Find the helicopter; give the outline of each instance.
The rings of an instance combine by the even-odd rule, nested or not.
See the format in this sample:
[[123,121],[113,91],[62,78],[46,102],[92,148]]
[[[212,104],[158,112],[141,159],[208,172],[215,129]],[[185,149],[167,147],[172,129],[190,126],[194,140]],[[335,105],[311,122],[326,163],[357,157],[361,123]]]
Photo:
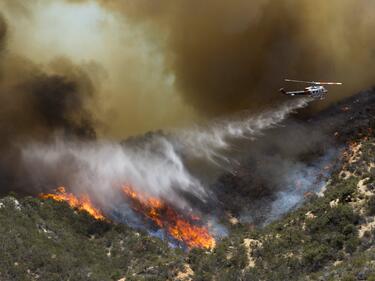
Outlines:
[[283,88],[280,89],[280,92],[286,95],[291,96],[306,96],[310,97],[314,99],[322,100],[325,99],[326,95],[329,91],[322,85],[342,85],[342,83],[338,82],[323,82],[307,81],[288,79],[283,80],[286,82],[301,83],[303,83],[313,85],[308,87],[307,86],[304,90],[294,91],[287,91]]

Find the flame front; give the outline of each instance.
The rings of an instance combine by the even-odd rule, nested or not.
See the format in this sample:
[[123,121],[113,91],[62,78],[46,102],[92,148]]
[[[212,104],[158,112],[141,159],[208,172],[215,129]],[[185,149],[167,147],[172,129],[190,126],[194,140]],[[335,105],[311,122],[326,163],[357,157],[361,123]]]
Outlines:
[[[214,248],[216,243],[214,238],[210,234],[206,226],[192,224],[195,223],[199,224],[200,218],[192,215],[181,215],[174,209],[165,202],[156,198],[145,196],[137,193],[130,187],[127,186],[122,188],[122,190],[126,197],[131,200],[132,208],[146,218],[152,221],[158,228],[166,229],[169,235],[178,241],[183,243],[190,248],[199,248],[210,249]],[[99,209],[95,208],[88,195],[78,196],[75,195],[66,191],[65,187],[59,187],[55,193],[47,194],[41,194],[39,198],[46,199],[52,199],[59,202],[67,202],[69,206],[76,209],[85,211],[97,220],[105,220],[104,214]]]
[[74,194],[66,192],[66,190],[64,187],[60,187],[56,190],[56,194],[41,194],[40,197],[44,199],[52,199],[56,201],[63,202],[63,201],[68,203],[70,207],[77,209],[81,211],[85,211],[93,217],[98,220],[104,220],[105,218],[103,214],[99,209],[95,208],[93,204],[88,195],[84,195],[80,197],[76,197]]
[[173,238],[184,243],[190,248],[201,248],[210,249],[214,248],[216,243],[214,238],[210,234],[207,227],[192,224],[191,221],[197,221],[200,219],[195,216],[189,216],[188,218],[177,213],[178,212],[161,200],[152,197],[148,197],[136,193],[129,185],[122,188],[124,193],[132,202],[134,210],[143,214],[147,218],[154,222],[158,227],[166,229]]

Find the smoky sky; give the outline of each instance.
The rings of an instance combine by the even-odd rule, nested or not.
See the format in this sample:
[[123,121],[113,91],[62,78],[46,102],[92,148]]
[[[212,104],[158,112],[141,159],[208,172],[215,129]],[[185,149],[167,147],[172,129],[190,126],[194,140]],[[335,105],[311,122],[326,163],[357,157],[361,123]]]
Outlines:
[[[338,0],[329,1],[287,0],[278,1],[260,0],[251,1],[241,0],[227,1],[142,0],[138,1],[100,1],[117,13],[121,10],[127,19],[143,25],[148,32],[158,33],[160,37],[166,36],[165,53],[168,69],[176,76],[176,86],[181,92],[185,101],[205,115],[218,115],[239,110],[273,104],[281,99],[277,92],[284,78],[291,78],[315,81],[336,80],[345,83],[344,87],[332,88],[327,103],[331,102],[373,85],[374,81],[375,53],[375,40],[373,33],[375,26],[374,3],[370,1]],[[298,88],[304,85],[290,85]]]
[[89,99],[94,95],[94,87],[88,75],[70,61],[63,58],[57,58],[47,66],[37,65],[25,58],[9,53],[6,46],[7,36],[5,21],[1,20],[0,25],[1,67],[0,88],[0,98],[2,106],[0,113],[2,142],[17,142],[18,138],[25,137],[40,137],[42,141],[58,131],[65,135],[74,135],[80,137],[96,137],[93,125],[93,119],[86,107]]
[[38,65],[23,57],[12,54],[7,48],[8,33],[6,22],[0,17],[0,132],[1,136],[0,145],[0,172],[1,192],[12,189],[17,191],[17,185],[23,185],[21,173],[23,168],[21,164],[20,149],[31,140],[44,142],[53,139],[58,135],[60,138],[95,139],[95,121],[87,107],[95,93],[95,88],[88,75],[71,61],[63,58],[57,58],[47,66]]
[[[73,64],[79,64],[88,53],[104,71],[108,79],[100,82],[103,86],[95,97],[100,109],[95,113],[107,127],[107,131],[99,130],[101,136],[122,138],[148,131],[188,125],[214,117],[225,116],[245,109],[253,111],[271,107],[288,99],[277,91],[282,87],[292,90],[304,88],[304,84],[288,84],[283,82],[284,78],[319,81],[343,81],[343,86],[329,87],[328,99],[311,104],[310,110],[318,110],[342,98],[369,88],[374,85],[375,49],[375,39],[372,33],[375,27],[374,2],[367,0],[300,1],[294,0],[239,0],[227,1],[147,0],[127,1],[105,0],[72,0],[40,1],[4,0],[7,18],[12,25],[11,33],[16,34],[9,51],[26,53],[31,61],[36,62],[43,60],[46,54],[66,51]],[[53,18],[86,18],[90,14],[67,14],[66,6],[75,11],[94,10],[99,6],[101,16],[78,35],[70,30],[79,29],[86,24],[84,20],[71,23],[62,21],[65,29],[54,21],[45,20],[48,7],[53,6]],[[49,46],[48,42],[55,42],[55,50]],[[28,44],[33,47],[28,53]]]

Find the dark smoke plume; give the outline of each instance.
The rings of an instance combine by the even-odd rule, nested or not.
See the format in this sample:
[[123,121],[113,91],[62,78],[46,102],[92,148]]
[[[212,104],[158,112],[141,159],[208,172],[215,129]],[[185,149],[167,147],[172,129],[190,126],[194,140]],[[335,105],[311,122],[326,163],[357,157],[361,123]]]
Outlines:
[[[345,83],[340,87],[330,87],[327,100],[315,103],[311,108],[316,110],[342,98],[372,86],[374,82],[375,55],[375,41],[372,35],[375,28],[374,1],[334,0],[330,1],[288,0],[235,0],[231,1],[213,0],[204,1],[172,0],[139,0],[135,1],[99,0],[28,0],[3,0],[0,4],[14,34],[11,47],[14,52],[19,52],[33,61],[45,61],[45,52],[55,55],[62,54],[70,57],[75,64],[79,60],[95,60],[106,73],[101,94],[107,98],[98,100],[100,119],[109,126],[108,131],[97,131],[101,136],[122,138],[152,130],[190,125],[203,119],[225,115],[245,109],[253,111],[273,106],[287,99],[278,92],[278,88],[297,89],[304,88],[303,84],[284,84],[283,78],[310,80],[332,80]],[[57,47],[49,52],[48,42],[53,42]],[[66,37],[58,36],[66,30]],[[38,33],[37,37],[30,36],[30,33]]]
[[0,14],[0,52],[2,52],[4,48],[5,42],[6,33],[7,27],[2,16]]
[[4,189],[15,189],[13,178],[18,184],[20,175],[16,172],[21,170],[19,150],[23,145],[31,140],[45,142],[50,140],[57,135],[67,138],[95,139],[94,120],[87,107],[95,91],[94,87],[88,75],[82,70],[66,59],[57,59],[46,67],[37,65],[26,59],[7,52],[6,45],[6,23],[0,19],[0,102],[2,106],[0,112],[0,151],[1,155],[0,164],[0,178],[2,182],[0,191],[4,192]]
[[277,92],[284,78],[296,78],[313,81],[336,80],[344,82],[345,87],[332,89],[327,102],[333,101],[373,85],[375,64],[375,41],[372,35],[375,26],[374,7],[373,1],[334,0],[303,1],[287,0],[275,1],[263,0],[249,1],[245,0],[223,1],[212,0],[204,1],[164,0],[112,1],[99,1],[114,11],[122,11],[126,19],[144,25],[146,30],[154,35],[158,34],[161,41],[165,38],[164,51],[168,68],[176,77],[176,85],[181,91],[186,102],[192,105],[204,114],[215,115],[272,104],[281,100]]

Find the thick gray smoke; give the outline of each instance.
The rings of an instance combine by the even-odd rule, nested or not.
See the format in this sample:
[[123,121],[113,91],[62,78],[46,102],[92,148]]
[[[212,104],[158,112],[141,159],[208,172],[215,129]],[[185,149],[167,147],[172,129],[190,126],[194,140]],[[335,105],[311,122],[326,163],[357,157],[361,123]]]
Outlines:
[[[150,134],[142,138],[126,140],[123,144],[108,141],[86,142],[73,142],[57,140],[49,145],[36,143],[25,146],[22,151],[23,158],[25,165],[28,169],[31,185],[38,187],[40,192],[55,188],[62,185],[78,194],[86,193],[105,210],[112,211],[118,200],[118,195],[122,186],[130,186],[140,193],[155,197],[160,198],[179,209],[190,211],[195,209],[190,198],[194,198],[203,204],[208,204],[215,196],[209,187],[217,178],[210,178],[211,182],[201,176],[205,170],[215,169],[225,173],[225,165],[228,161],[226,153],[230,153],[231,143],[242,139],[251,140],[262,134],[263,131],[279,124],[292,112],[307,105],[309,99],[298,99],[282,105],[275,111],[267,111],[259,115],[219,121],[206,127],[174,131],[167,134],[160,133]],[[196,172],[189,166],[189,161],[200,161],[203,171]]]
[[[299,205],[304,201],[306,194],[316,193],[320,191],[326,184],[330,174],[332,164],[337,156],[337,150],[332,148],[324,155],[316,160],[312,163],[308,164],[301,161],[294,161],[290,159],[276,159],[279,157],[270,157],[265,159],[268,163],[268,171],[274,175],[268,177],[275,182],[271,184],[277,191],[269,208],[269,213],[264,212],[263,216],[264,220],[260,223],[263,225],[268,223],[278,218],[292,209]],[[258,219],[256,216],[252,216],[250,212],[243,211],[242,216],[243,221],[254,222]]]
[[12,190],[31,192],[22,181],[22,168],[19,149],[31,140],[43,142],[49,140],[57,134],[62,138],[95,139],[96,134],[94,118],[88,108],[95,94],[95,87],[89,75],[79,66],[64,58],[57,58],[46,65],[36,64],[23,57],[10,53],[7,49],[7,26],[0,14],[0,102],[1,106],[0,115],[0,154],[0,193]]
[[[289,77],[307,80],[339,80],[345,83],[345,88],[332,90],[326,102],[331,102],[373,85],[375,62],[374,56],[375,42],[372,33],[375,27],[374,1],[334,0],[298,0],[251,0],[241,0],[223,1],[213,0],[199,1],[177,0],[144,0],[132,1],[96,0],[113,11],[122,12],[125,20],[137,23],[144,27],[145,35],[164,34],[156,37],[163,43],[167,69],[176,76],[176,86],[181,90],[184,100],[198,109],[201,113],[210,115],[272,105],[281,100],[275,92],[281,85],[283,79]],[[74,2],[84,2],[84,0],[74,0]]]
[[6,48],[7,38],[6,25],[0,16],[0,102],[3,106],[0,112],[0,131],[2,136],[0,144],[19,141],[23,138],[33,138],[44,140],[59,130],[63,135],[90,138],[94,138],[95,134],[93,118],[88,109],[89,104],[95,93],[95,88],[90,76],[82,68],[65,58],[57,58],[46,65],[39,65],[32,62],[27,59],[8,52]]
[[306,195],[310,193],[319,191],[326,182],[334,168],[334,164],[337,157],[338,149],[332,138],[333,132],[324,130],[326,125],[334,129],[337,125],[337,120],[324,120],[328,122],[298,122],[290,118],[280,126],[263,132],[263,134],[248,144],[241,144],[241,155],[233,166],[232,174],[222,174],[214,189],[222,208],[236,217],[240,217],[244,222],[262,225],[271,221],[286,213],[303,202]]
[[100,115],[109,128],[100,132],[104,135],[121,138],[154,130],[190,124],[206,117],[217,117],[248,109],[255,111],[262,107],[270,108],[283,101],[283,96],[277,92],[280,87],[300,88],[296,85],[283,84],[283,78],[310,80],[337,80],[344,83],[344,87],[331,87],[326,100],[315,104],[310,108],[319,108],[373,85],[375,62],[374,54],[375,42],[372,33],[375,28],[374,1],[334,0],[277,0],[234,0],[230,1],[218,0],[194,1],[186,0],[140,0],[134,1],[98,0],[1,0],[0,7],[6,16],[13,35],[9,51],[20,53],[35,62],[43,62],[59,54],[67,55],[74,63],[93,60],[99,64],[104,71],[102,98],[98,98],[101,108]]
[[188,155],[207,159],[213,162],[229,160],[225,158],[222,152],[231,149],[232,141],[240,139],[253,139],[262,134],[262,131],[276,125],[282,121],[292,112],[297,109],[304,108],[312,100],[309,98],[301,98],[303,99],[292,100],[280,105],[272,110],[267,110],[258,114],[252,114],[248,112],[243,112],[242,116],[235,116],[209,123],[207,126],[198,126],[189,130],[182,130],[175,135],[176,143],[182,146],[182,150],[188,151]]

